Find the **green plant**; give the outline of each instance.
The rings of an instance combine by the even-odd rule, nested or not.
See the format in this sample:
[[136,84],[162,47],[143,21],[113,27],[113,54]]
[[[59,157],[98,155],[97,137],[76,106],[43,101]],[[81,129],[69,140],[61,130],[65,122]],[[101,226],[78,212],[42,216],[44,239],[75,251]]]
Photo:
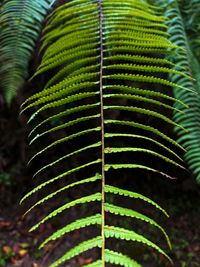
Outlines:
[[184,24],[190,45],[191,45],[192,50],[194,53],[197,59],[199,60],[200,52],[199,46],[200,38],[199,40],[200,27],[200,23],[199,19],[200,13],[200,2],[197,0],[192,0],[188,1],[182,0],[181,2],[180,0],[181,13],[183,18]]
[[11,257],[15,255],[15,254],[12,249],[8,250],[6,253],[2,251],[2,247],[1,249],[0,252],[0,266],[6,266],[6,265],[11,258]]
[[0,62],[1,88],[4,94],[6,102],[10,104],[11,101],[16,94],[16,91],[23,86],[24,82],[28,75],[27,71],[29,62],[32,56],[33,51],[41,29],[42,24],[44,20],[45,16],[51,5],[55,1],[51,0],[4,0],[1,4],[1,12],[0,23],[1,27],[0,34]]
[[[31,231],[37,229],[40,225],[78,205],[96,203],[99,208],[97,213],[75,220],[59,229],[42,242],[41,248],[51,241],[56,240],[73,231],[94,225],[99,229],[98,235],[78,244],[49,266],[56,267],[78,255],[93,248],[101,248],[101,258],[86,266],[103,266],[107,263],[124,266],[142,266],[133,259],[109,247],[109,239],[132,241],[137,242],[154,249],[171,262],[167,254],[157,245],[144,236],[132,230],[114,226],[111,221],[107,222],[105,214],[116,214],[119,218],[128,217],[147,222],[163,232],[169,246],[171,246],[167,235],[161,226],[145,215],[133,209],[129,209],[123,206],[108,202],[107,194],[115,195],[121,198],[138,199],[156,208],[166,215],[165,211],[156,203],[143,195],[116,187],[117,180],[125,172],[133,171],[133,174],[142,176],[146,173],[154,173],[165,177],[172,178],[170,174],[154,166],[148,161],[144,161],[145,156],[150,155],[154,158],[160,159],[171,166],[182,168],[182,162],[176,151],[183,148],[167,134],[164,128],[168,125],[177,127],[184,131],[183,127],[174,122],[165,114],[173,111],[182,114],[187,105],[177,99],[178,109],[171,104],[176,100],[168,94],[170,88],[175,86],[177,91],[191,90],[168,80],[168,74],[180,75],[190,80],[189,75],[171,68],[174,64],[164,58],[178,47],[167,40],[165,19],[161,14],[160,9],[141,0],[127,0],[126,2],[118,0],[74,0],[60,6],[52,13],[44,30],[43,43],[41,49],[42,61],[34,77],[46,73],[50,78],[42,90],[27,99],[23,105],[23,111],[33,110],[28,123],[36,122],[30,134],[30,144],[44,140],[48,143],[32,157],[30,162],[45,155],[52,150],[65,147],[64,154],[55,158],[44,164],[36,172],[35,176],[43,176],[46,170],[50,173],[60,165],[67,166],[57,175],[46,179],[23,198],[22,203],[37,192],[48,191],[48,186],[76,174],[78,178],[58,189],[42,198],[29,208],[27,212],[64,192],[69,189],[78,188],[82,185],[87,186],[91,183],[95,184],[96,190],[89,195],[83,196],[67,203],[63,203],[32,227]],[[66,134],[52,141],[45,138],[49,134],[61,132]],[[77,158],[78,165],[70,169],[69,160]],[[167,93],[162,93],[157,89],[159,84]],[[51,122],[55,120],[59,123],[55,127]],[[145,146],[140,146],[138,140]]]
[[[190,89],[190,91],[186,90],[174,90],[175,97],[185,103],[189,107],[182,113],[175,111],[174,117],[174,121],[178,124],[183,126],[187,131],[180,128],[175,127],[175,130],[178,137],[177,142],[184,146],[186,151],[185,155],[185,159],[189,167],[195,175],[198,182],[200,181],[200,155],[199,151],[200,147],[200,137],[199,133],[200,127],[200,74],[200,66],[197,58],[196,58],[191,45],[188,38],[185,28],[185,24],[183,20],[179,6],[178,1],[175,0],[171,1],[166,1],[164,4],[166,11],[166,17],[168,17],[168,27],[172,42],[182,48],[182,49],[174,58],[176,65],[175,69],[177,69],[190,76],[194,78],[193,80],[185,76],[177,74],[171,74],[172,81],[182,86],[186,87]],[[195,15],[194,17],[190,17],[190,22],[186,21],[191,28],[191,23],[194,22]],[[182,109],[182,108],[178,102],[175,102],[175,108]],[[193,11],[192,4],[192,0],[190,7]],[[187,11],[191,14],[189,7]],[[198,28],[194,27],[193,30]]]

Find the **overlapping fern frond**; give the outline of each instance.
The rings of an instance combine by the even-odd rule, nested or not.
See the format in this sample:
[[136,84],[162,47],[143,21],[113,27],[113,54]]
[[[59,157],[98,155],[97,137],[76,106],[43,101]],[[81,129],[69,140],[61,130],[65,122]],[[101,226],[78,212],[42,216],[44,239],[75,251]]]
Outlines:
[[[97,226],[97,235],[76,245],[49,266],[56,267],[87,251],[96,248],[101,250],[101,256],[86,266],[103,266],[107,263],[124,266],[141,266],[136,259],[117,251],[117,247],[109,247],[109,241],[116,240],[117,244],[121,240],[137,242],[156,250],[171,262],[165,251],[144,235],[137,233],[137,229],[127,229],[119,225],[117,227],[110,218],[114,215],[118,216],[120,222],[126,217],[145,222],[160,230],[170,247],[168,236],[160,225],[145,214],[124,205],[125,199],[132,199],[133,204],[138,200],[157,209],[167,215],[160,206],[150,199],[138,193],[119,188],[117,185],[125,170],[132,180],[137,176],[142,176],[146,173],[153,173],[170,178],[170,173],[157,167],[149,161],[144,161],[145,156],[160,159],[170,166],[182,168],[182,162],[176,151],[183,148],[165,132],[166,125],[177,126],[170,118],[163,114],[167,111],[172,112],[174,99],[168,93],[175,84],[162,77],[169,73],[181,74],[171,68],[173,64],[164,58],[175,46],[166,39],[166,28],[163,17],[159,13],[159,9],[141,0],[74,0],[62,5],[53,12],[44,31],[42,49],[43,59],[35,75],[47,73],[50,78],[44,89],[29,98],[23,105],[23,110],[34,110],[28,122],[36,124],[30,134],[31,144],[41,141],[45,145],[29,160],[42,163],[35,176],[44,180],[23,198],[22,202],[36,193],[47,192],[27,212],[40,205],[59,196],[62,203],[30,229],[36,230],[40,225],[70,212],[70,208],[87,204],[91,214],[66,223],[43,241],[41,247],[52,241],[68,235],[73,231],[87,227]],[[86,188],[93,184],[93,192],[69,201],[64,198],[66,190],[73,189],[80,193],[81,184]],[[47,193],[52,183],[59,185],[61,180],[65,183],[55,191]],[[58,147],[58,154],[54,154],[48,162],[39,159],[43,159]],[[90,208],[94,202],[98,208],[96,212]],[[158,84],[163,87],[164,92],[158,91]],[[120,205],[116,200],[117,196],[122,200]],[[177,90],[184,90],[182,86],[177,85]],[[186,107],[182,102],[178,101],[181,107]],[[48,173],[48,178],[45,178],[44,172]],[[58,173],[52,176],[57,168]],[[74,162],[71,168],[70,162]]]
[[[187,35],[183,19],[181,15],[181,11],[179,7],[178,1],[174,1],[169,2],[166,6],[166,16],[170,19],[168,20],[169,28],[169,32],[171,35],[171,41],[176,44],[183,48],[181,52],[180,50],[174,58],[177,63],[175,68],[180,70],[184,73],[194,78],[192,81],[189,77],[185,77],[176,74],[172,75],[172,79],[175,83],[188,88],[192,91],[180,90],[174,90],[175,97],[188,105],[188,107],[183,113],[179,113],[175,111],[174,120],[185,128],[187,132],[179,128],[175,128],[178,135],[178,142],[186,149],[185,158],[188,165],[196,177],[198,182],[200,182],[200,115],[199,117],[200,111],[200,67],[199,63],[192,50]],[[179,103],[176,101],[175,108],[182,109]]]
[[184,24],[192,52],[196,58],[200,65],[200,19],[199,21],[200,15],[200,1],[198,0],[190,0],[188,1],[182,0],[179,5],[181,10],[181,13],[183,18]]
[[198,32],[200,29],[199,14],[200,16],[200,4],[199,0],[188,0],[190,1],[183,0],[179,0],[179,4],[181,11],[181,12],[184,16],[184,22],[186,29],[191,30],[194,34],[194,32]]
[[41,29],[42,23],[49,8],[53,0],[2,0],[0,23],[1,27],[0,34],[0,70],[1,80],[0,87],[4,94],[7,103],[10,103],[13,98],[16,94],[16,92],[23,84],[26,77],[27,79],[28,65],[29,61],[31,58],[36,41],[38,38]]

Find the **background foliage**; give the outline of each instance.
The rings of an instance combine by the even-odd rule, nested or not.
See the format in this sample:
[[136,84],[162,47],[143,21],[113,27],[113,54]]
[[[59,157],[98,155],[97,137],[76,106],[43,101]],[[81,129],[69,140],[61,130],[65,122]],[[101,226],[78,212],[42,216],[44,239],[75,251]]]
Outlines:
[[4,94],[5,99],[7,103],[10,103],[15,96],[16,95],[16,91],[22,87],[26,78],[28,77],[28,65],[31,58],[42,27],[42,24],[47,13],[51,6],[54,1],[50,0],[12,0],[3,0],[1,6],[1,10],[0,23],[1,27],[0,32],[0,52],[1,56],[0,59],[1,69],[0,67],[1,82],[0,86]]

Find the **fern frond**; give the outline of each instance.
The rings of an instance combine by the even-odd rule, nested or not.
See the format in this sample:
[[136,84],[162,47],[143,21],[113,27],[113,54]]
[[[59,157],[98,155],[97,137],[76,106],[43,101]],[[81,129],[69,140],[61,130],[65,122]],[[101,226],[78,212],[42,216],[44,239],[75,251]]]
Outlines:
[[96,115],[81,117],[77,119],[73,120],[58,126],[52,128],[48,130],[43,132],[39,135],[37,135],[30,141],[30,145],[31,144],[37,139],[44,136],[45,135],[53,132],[56,131],[70,127],[80,123],[89,121],[100,117],[100,114],[96,114]]
[[164,209],[163,209],[156,203],[150,199],[140,194],[132,192],[127,190],[123,190],[123,189],[108,185],[105,186],[105,191],[106,193],[110,193],[119,195],[132,198],[139,199],[144,201],[150,204],[155,207],[168,217],[169,217],[169,216]]
[[44,125],[42,124],[47,124],[47,123],[64,117],[75,113],[89,109],[92,109],[100,105],[100,103],[96,103],[92,104],[84,105],[78,107],[72,108],[54,115],[47,118],[37,125],[33,129],[30,133],[29,136],[31,136],[37,129],[38,128],[42,126]]
[[[183,91],[174,90],[175,97],[180,101],[184,102],[189,107],[186,109],[180,106],[180,104],[176,101],[175,108],[182,109],[185,113],[178,113],[174,110],[174,118],[175,122],[184,127],[188,131],[183,131],[182,129],[175,127],[175,130],[178,136],[177,142],[181,144],[186,150],[185,159],[190,169],[196,177],[197,181],[200,182],[200,154],[195,152],[200,149],[200,138],[199,134],[200,128],[200,116],[199,118],[200,110],[200,80],[199,78],[200,64],[192,51],[191,47],[190,39],[187,35],[185,24],[182,17],[180,8],[182,8],[181,4],[174,0],[169,3],[166,7],[166,16],[170,19],[168,20],[169,28],[169,33],[172,35],[171,40],[173,43],[178,45],[184,49],[184,51],[179,51],[175,58],[177,63],[177,67],[183,66],[182,72],[187,75],[191,75],[194,79],[193,81],[186,76],[184,77],[178,74],[171,74],[173,81],[182,86],[187,86],[190,90],[194,90],[195,93],[183,90]],[[187,1],[187,5],[189,4]]]
[[[37,153],[30,159],[29,163],[36,157],[41,154],[45,152],[47,150],[51,148],[60,143],[66,142],[71,139],[73,139],[77,137],[81,137],[79,136],[83,135],[93,132],[100,131],[100,127],[95,127],[97,128],[89,129],[85,130],[68,136],[61,139],[52,143],[48,146],[43,149]],[[35,138],[38,138],[39,137],[37,134]]]
[[142,129],[149,132],[152,132],[157,135],[161,137],[167,141],[175,146],[179,147],[180,149],[184,150],[182,146],[168,136],[164,134],[160,131],[159,130],[148,125],[143,125],[145,124],[136,123],[131,121],[127,121],[111,120],[107,120],[106,119],[105,124],[111,124],[124,125],[128,126]]
[[49,241],[55,240],[66,234],[71,232],[72,231],[77,230],[81,228],[83,228],[87,226],[94,225],[101,225],[101,214],[97,214],[93,216],[92,216],[77,220],[76,221],[71,223],[55,232],[44,241],[40,246],[40,248],[44,247]]
[[171,160],[168,158],[154,151],[146,149],[139,148],[125,147],[107,147],[109,148],[105,148],[104,153],[105,151],[105,154],[115,153],[132,152],[138,152],[150,154],[156,157],[158,157],[164,160],[165,161],[170,163],[181,168],[185,168],[184,167],[172,160]]
[[105,261],[112,264],[128,267],[141,267],[140,263],[139,265],[138,263],[127,256],[112,250],[106,249],[105,252]]
[[[125,93],[143,95],[151,96],[161,98],[167,99],[173,101],[173,102],[176,101],[182,106],[186,108],[188,107],[187,105],[179,100],[176,99],[166,94],[164,94],[160,92],[148,90],[145,90],[140,88],[136,88],[128,86],[120,85],[112,85],[106,86],[106,85],[102,88],[108,88],[111,90],[118,90]],[[162,102],[158,102],[153,102],[151,103],[155,103],[164,107],[167,107],[172,109],[174,108],[169,105],[167,105]],[[176,108],[177,112],[180,112],[185,113],[182,111],[177,109]],[[155,101],[153,98],[152,101]],[[134,96],[137,97],[137,95]]]
[[[170,119],[163,115],[157,112],[150,110],[142,108],[135,107],[131,106],[107,106],[103,109],[107,110],[111,109],[116,110],[122,110],[126,111],[139,113],[155,117],[160,119],[168,123],[177,127],[179,127],[183,129],[184,131],[184,127],[180,126],[176,123]],[[119,94],[114,94],[116,95],[109,95],[109,97],[113,98],[117,97],[117,98],[119,97],[123,99],[123,98],[127,98],[131,100],[132,98],[132,96]],[[108,96],[107,94],[106,97]]]
[[174,178],[164,172],[159,171],[155,169],[148,167],[144,166],[146,165],[134,164],[106,164],[105,167],[105,172],[107,172],[113,169],[114,170],[132,169],[146,170],[147,171],[159,174],[163,176],[168,178],[172,179]]
[[[199,44],[199,32],[200,32],[199,28],[200,4],[198,0],[191,0],[187,1],[184,0],[180,1],[181,13],[183,18],[184,24],[188,38],[190,45],[192,51],[195,57],[195,61],[199,61],[200,50],[199,47],[198,42]],[[190,63],[193,64],[193,62]]]
[[61,178],[66,177],[66,176],[79,171],[79,170],[84,169],[90,166],[100,163],[102,161],[99,159],[88,163],[75,168],[70,170],[55,177],[43,183],[42,183],[36,187],[26,195],[26,198],[30,196],[36,192],[40,190],[44,187],[45,187],[50,184]]
[[116,215],[125,216],[135,218],[139,220],[144,221],[160,229],[161,231],[164,235],[170,248],[171,248],[171,244],[168,236],[163,228],[153,220],[150,218],[138,212],[126,208],[113,205],[114,204],[105,203],[105,211],[111,213],[115,214]]
[[172,154],[181,161],[183,161],[176,153],[167,147],[162,145],[162,143],[158,142],[155,140],[151,138],[149,138],[145,136],[143,136],[131,134],[114,133],[106,133],[105,136],[105,138],[122,137],[126,137],[138,139],[142,139],[150,141],[166,150]]
[[88,150],[94,148],[101,146],[101,142],[96,142],[98,143],[95,143],[91,145],[85,147],[78,150],[74,151],[73,152],[66,155],[65,155],[57,160],[50,163],[49,164],[44,166],[35,173],[33,177],[37,176],[39,173],[50,167],[51,167],[56,164],[65,159],[73,156],[80,153]]
[[[61,148],[58,156],[41,163],[34,176],[39,178],[47,172],[52,173],[63,163],[63,169],[53,174],[38,185],[23,198],[22,202],[37,192],[45,191],[52,184],[57,181],[63,181],[62,186],[51,193],[47,193],[29,208],[27,212],[40,205],[45,204],[54,197],[58,197],[67,190],[74,188],[80,189],[82,185],[86,187],[91,183],[94,187],[90,193],[62,204],[45,216],[31,228],[32,232],[42,224],[66,212],[72,207],[77,208],[82,204],[96,203],[99,208],[98,212],[88,215],[83,218],[74,219],[71,223],[63,225],[42,242],[41,247],[52,241],[64,237],[73,231],[92,226],[99,230],[99,236],[79,244],[72,248],[49,266],[56,267],[93,248],[101,248],[101,257],[86,266],[91,267],[97,266],[105,267],[107,263],[130,267],[141,267],[137,260],[107,248],[110,239],[122,240],[136,242],[156,250],[171,262],[171,260],[161,248],[152,241],[132,230],[115,227],[107,223],[106,213],[115,214],[120,221],[125,217],[154,226],[157,231],[164,236],[169,246],[171,246],[168,236],[162,227],[154,220],[136,210],[126,208],[115,204],[115,196],[124,197],[133,201],[139,200],[143,205],[149,205],[169,217],[165,210],[152,200],[140,194],[117,187],[117,177],[125,170],[147,173],[151,172],[168,178],[172,178],[170,173],[138,157],[125,157],[133,153],[142,154],[142,158],[146,156],[155,157],[164,161],[166,165],[171,164],[177,168],[182,168],[182,159],[178,156],[179,150],[184,151],[181,145],[172,139],[165,130],[165,125],[174,126],[184,132],[184,126],[171,120],[164,111],[172,111],[183,114],[188,104],[181,100],[177,100],[178,106],[171,107],[175,100],[169,93],[170,88],[175,87],[177,92],[194,92],[186,85],[181,85],[165,78],[169,75],[179,75],[184,79],[192,80],[188,73],[183,73],[181,69],[172,69],[176,64],[164,58],[175,53],[177,46],[167,39],[165,20],[160,9],[141,0],[128,0],[124,2],[117,0],[72,0],[62,5],[53,11],[44,30],[43,43],[41,47],[42,62],[33,77],[47,73],[49,78],[44,88],[28,98],[22,106],[23,111],[32,111],[29,120],[30,124],[34,123],[33,129],[29,135],[31,144],[40,144],[45,139],[45,143],[32,157],[29,162],[39,159],[57,149]],[[46,137],[50,134],[57,136],[49,140]],[[68,164],[75,159],[75,167]],[[163,88],[162,92],[158,91],[158,86]],[[106,178],[111,175],[110,184]],[[112,196],[113,201],[109,200],[108,195]]]
[[[26,214],[32,210],[32,209],[50,199],[57,195],[59,193],[68,189],[76,186],[79,185],[86,183],[94,182],[99,179],[101,179],[101,177],[97,175],[96,176],[89,178],[84,179],[77,182],[72,183],[54,192],[43,198],[37,202],[30,208],[27,210],[25,214]],[[28,194],[24,196],[20,202],[22,204],[29,196],[29,194]]]
[[[131,258],[127,256],[112,250],[106,249],[105,252],[105,262],[117,265],[128,267],[143,267],[135,261],[131,259]],[[98,267],[102,265],[102,262],[99,260],[97,261],[83,266],[88,267]]]
[[[131,100],[143,101],[144,103],[146,102],[151,104],[155,104],[156,105],[161,106],[168,109],[174,110],[175,109],[171,106],[167,104],[162,103],[159,101],[149,98],[138,95],[131,95],[126,93],[124,94],[120,94],[114,93],[116,94],[106,94],[105,93],[104,98],[123,98]],[[165,121],[167,119],[169,123],[169,119],[165,117]],[[177,112],[181,112],[180,110],[176,109]],[[133,88],[133,92],[137,91],[137,88],[135,91]],[[147,95],[148,95],[148,91],[146,94]],[[142,92],[139,93],[142,94]],[[107,108],[106,106],[105,109]],[[143,93],[145,94],[145,92]],[[174,123],[173,121],[172,123]]]
[[138,234],[133,231],[118,227],[110,226],[105,225],[105,234],[106,238],[114,238],[129,241],[134,241],[140,243],[142,243],[156,250],[161,254],[164,256],[172,263],[171,259],[168,256],[165,252],[156,245],[147,239],[143,237],[144,236]]
[[79,255],[84,252],[94,248],[101,248],[102,244],[102,240],[101,236],[98,236],[98,237],[85,241],[79,244],[70,250],[59,259],[49,266],[50,267],[56,267],[60,265],[64,262],[73,258],[74,257]]
[[28,70],[28,64],[31,58],[35,45],[40,33],[42,24],[48,11],[55,0],[43,0],[39,1],[33,0],[15,0],[7,1],[9,0],[4,0],[2,4],[1,11],[1,16],[0,20],[1,28],[0,38],[1,42],[0,47],[0,52],[1,56],[0,61],[1,65],[0,69],[1,79],[1,89],[3,92],[6,102],[9,104],[15,96],[18,89],[19,89],[23,86],[24,82],[28,75],[27,68]]
[[84,197],[83,197],[79,199],[72,201],[60,207],[53,211],[47,216],[40,221],[40,222],[33,226],[30,230],[30,232],[36,229],[42,224],[48,220],[54,217],[58,214],[64,211],[65,210],[75,206],[76,205],[83,204],[96,201],[101,201],[101,194],[99,193],[97,193],[92,195]]

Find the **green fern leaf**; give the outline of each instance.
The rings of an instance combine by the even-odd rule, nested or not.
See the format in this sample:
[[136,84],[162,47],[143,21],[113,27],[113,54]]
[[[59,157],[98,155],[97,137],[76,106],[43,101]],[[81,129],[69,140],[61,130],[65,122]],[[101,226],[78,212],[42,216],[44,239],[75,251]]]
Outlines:
[[[181,145],[169,136],[164,129],[166,124],[175,127],[180,131],[185,132],[185,126],[173,121],[164,111],[175,112],[181,115],[188,106],[182,99],[177,101],[177,106],[172,107],[176,99],[170,95],[170,88],[175,87],[178,93],[185,91],[192,94],[194,90],[185,84],[181,85],[167,78],[168,75],[179,75],[184,79],[192,80],[188,74],[179,69],[175,69],[176,63],[164,58],[176,53],[177,45],[168,40],[167,27],[161,9],[149,4],[142,0],[127,0],[123,3],[119,0],[71,0],[52,11],[42,36],[43,43],[40,50],[42,61],[33,77],[46,74],[48,79],[43,89],[28,98],[22,105],[22,111],[32,111],[28,123],[34,126],[29,136],[31,145],[40,145],[45,138],[45,144],[31,157],[29,164],[37,159],[40,164],[33,177],[39,178],[46,173],[56,173],[45,179],[24,197],[21,202],[38,193],[59,181],[63,182],[62,186],[42,197],[29,208],[26,213],[42,204],[47,205],[50,200],[73,188],[79,190],[80,196],[67,203],[61,204],[33,226],[30,231],[37,229],[40,225],[61,216],[64,211],[69,212],[72,207],[76,209],[83,204],[95,203],[99,209],[94,214],[86,215],[58,228],[42,242],[41,247],[45,246],[48,242],[62,238],[74,231],[92,226],[97,228],[99,236],[83,242],[73,247],[53,263],[49,267],[56,267],[89,250],[95,248],[101,248],[101,256],[87,267],[105,267],[107,263],[129,267],[133,266],[138,267],[142,266],[136,260],[106,247],[110,238],[120,240],[136,242],[155,250],[171,261],[162,248],[146,238],[144,232],[141,236],[134,231],[107,225],[106,213],[111,213],[117,215],[119,219],[127,217],[147,223],[157,228],[158,232],[164,236],[169,246],[171,246],[169,239],[165,231],[156,221],[137,211],[116,205],[114,197],[112,204],[106,202],[108,195],[135,200],[140,200],[141,204],[149,205],[169,217],[165,210],[152,200],[140,194],[122,189],[117,187],[118,177],[124,171],[148,173],[152,172],[168,178],[172,178],[166,167],[166,173],[149,162],[145,163],[139,159],[125,157],[130,153],[141,153],[143,157],[147,155],[164,161],[167,166],[171,164],[177,168],[182,168],[182,160],[178,154],[179,150],[184,151]],[[82,196],[81,186],[89,187],[89,182],[92,188],[89,194]],[[41,159],[52,153],[54,158],[48,158],[44,163]],[[58,155],[53,153],[56,149],[60,150]],[[48,140],[48,135],[56,136]],[[145,144],[142,148],[138,141]],[[162,92],[157,89],[162,86]],[[63,165],[60,171],[58,165]],[[113,172],[116,178],[112,180]],[[106,178],[111,175],[110,179]]]
[[30,133],[29,136],[30,136],[40,127],[44,124],[48,124],[47,123],[55,120],[72,114],[89,109],[92,109],[100,105],[100,103],[97,103],[93,104],[83,105],[78,107],[72,108],[62,112],[59,112],[58,114],[51,116],[44,120],[40,123],[36,125]]
[[[187,163],[192,172],[194,173],[198,183],[200,180],[200,160],[199,153],[195,153],[196,150],[199,150],[199,127],[200,119],[199,115],[200,111],[200,81],[199,77],[200,65],[192,50],[190,39],[187,35],[185,24],[187,25],[188,21],[184,22],[180,9],[182,8],[181,4],[179,5],[178,1],[174,1],[165,5],[166,11],[166,15],[169,19],[168,23],[169,27],[169,33],[172,34],[171,40],[174,44],[178,44],[184,51],[179,51],[175,58],[178,68],[182,66],[185,68],[181,71],[187,75],[191,75],[194,79],[193,81],[186,76],[184,77],[177,73],[176,75],[171,73],[172,79],[174,81],[178,84],[182,86],[187,86],[190,90],[194,90],[196,92],[194,93],[185,90],[181,91],[174,90],[174,92],[176,99],[183,102],[187,104],[188,108],[180,108],[185,112],[180,114],[174,111],[174,121],[183,126],[187,131],[182,131],[180,128],[174,127],[178,137],[177,142],[181,144],[186,150],[185,157]],[[180,107],[178,100],[175,104],[175,109]],[[186,11],[189,12],[190,9]]]
[[37,224],[33,226],[30,230],[30,232],[36,229],[42,224],[46,222],[48,220],[54,217],[58,214],[64,211],[65,210],[75,206],[75,205],[82,204],[90,202],[99,201],[101,201],[101,194],[99,193],[97,193],[92,195],[84,197],[83,197],[79,199],[75,200],[64,205],[53,211],[47,216],[43,219]]
[[111,120],[107,120],[106,119],[105,124],[112,124],[127,125],[133,127],[140,128],[144,130],[152,132],[166,140],[171,143],[175,146],[179,147],[180,149],[184,150],[182,146],[180,145],[175,141],[161,132],[157,129],[153,128],[153,127],[142,124],[136,123],[131,121],[127,121]]
[[125,240],[129,241],[133,241],[137,242],[142,243],[156,250],[161,254],[164,256],[172,263],[171,259],[167,256],[167,254],[156,245],[147,239],[140,235],[132,231],[122,228],[111,226],[105,226],[105,234],[106,238],[113,238]]
[[163,209],[156,203],[150,199],[140,194],[132,192],[127,190],[123,190],[123,189],[108,185],[106,185],[105,188],[105,192],[108,193],[117,194],[119,195],[128,197],[133,198],[140,199],[154,206],[155,207],[168,217],[169,217],[169,216],[164,209]]
[[146,222],[160,229],[161,231],[164,235],[170,248],[171,248],[171,244],[168,236],[162,227],[155,222],[155,221],[144,215],[135,211],[126,208],[113,205],[114,204],[105,203],[105,211],[108,212],[112,213],[116,215],[125,216],[135,218]]
[[61,129],[62,129],[73,126],[74,125],[78,124],[82,122],[86,122],[100,117],[100,114],[97,114],[97,115],[82,117],[72,121],[70,121],[67,123],[63,124],[59,126],[54,127],[46,131],[41,133],[39,136],[37,135],[30,141],[30,145],[31,144],[37,139],[43,136],[52,132],[57,131]]
[[145,136],[137,135],[129,134],[113,133],[106,133],[105,136],[105,138],[123,137],[135,138],[147,140],[156,144],[166,150],[172,154],[181,161],[183,161],[176,153],[167,147],[162,145],[162,143],[158,142],[155,140],[151,138],[149,138]]
[[112,264],[128,267],[141,267],[140,263],[139,265],[138,263],[127,256],[122,254],[123,253],[119,253],[112,250],[106,249],[105,252],[105,261]]
[[[121,253],[116,252],[112,250],[106,249],[105,252],[105,262],[117,265],[128,267],[143,267],[135,261],[128,257],[129,256],[124,255]],[[86,265],[83,266],[87,267],[98,267],[102,266],[102,262],[100,260]]]
[[113,147],[115,148],[107,147],[109,148],[105,148],[104,153],[105,151],[105,154],[115,153],[132,152],[141,152],[154,155],[154,156],[159,157],[166,161],[166,162],[170,162],[172,164],[181,168],[185,168],[184,167],[172,160],[171,160],[168,158],[162,155],[151,150],[139,148],[123,147]]
[[92,216],[77,220],[76,221],[69,224],[61,229],[60,229],[47,238],[40,246],[40,248],[44,247],[44,245],[48,243],[50,241],[55,240],[66,234],[71,232],[72,231],[77,230],[81,228],[83,228],[87,226],[94,225],[96,224],[101,225],[101,214],[97,214],[93,216]]
[[57,160],[52,162],[47,165],[44,166],[35,173],[33,177],[37,176],[40,173],[46,169],[53,166],[54,165],[65,159],[73,156],[80,153],[88,150],[94,148],[101,146],[101,142],[100,142],[93,144],[85,147],[78,150],[74,151],[73,152],[66,155],[65,155]]
[[36,187],[26,195],[26,198],[30,196],[40,190],[44,187],[57,180],[67,176],[82,169],[84,169],[89,166],[97,164],[101,162],[100,158],[99,160],[94,161],[83,165],[76,168],[70,170],[49,180],[43,183],[42,183]]
[[101,236],[98,236],[98,237],[85,241],[76,246],[70,250],[64,255],[59,259],[49,266],[50,267],[56,267],[63,263],[64,262],[71,259],[72,258],[88,250],[96,247],[101,248],[102,243],[102,239]]
[[[101,179],[99,175],[96,175],[96,176],[89,178],[84,179],[77,182],[72,183],[50,194],[48,194],[48,195],[37,202],[30,208],[27,210],[25,214],[26,214],[32,210],[32,209],[41,204],[57,195],[59,193],[68,189],[85,183],[94,182],[99,179]],[[30,195],[28,194],[24,196],[20,202],[21,205]]]
[[0,20],[1,28],[0,38],[1,42],[0,49],[1,59],[0,61],[1,65],[0,69],[1,79],[1,89],[3,90],[4,98],[9,105],[15,96],[17,91],[22,87],[28,75],[28,64],[30,60],[37,40],[39,36],[41,30],[42,24],[48,11],[55,0],[43,0],[39,1],[31,0],[13,0],[9,1],[7,0],[3,0],[1,8],[1,16]]

